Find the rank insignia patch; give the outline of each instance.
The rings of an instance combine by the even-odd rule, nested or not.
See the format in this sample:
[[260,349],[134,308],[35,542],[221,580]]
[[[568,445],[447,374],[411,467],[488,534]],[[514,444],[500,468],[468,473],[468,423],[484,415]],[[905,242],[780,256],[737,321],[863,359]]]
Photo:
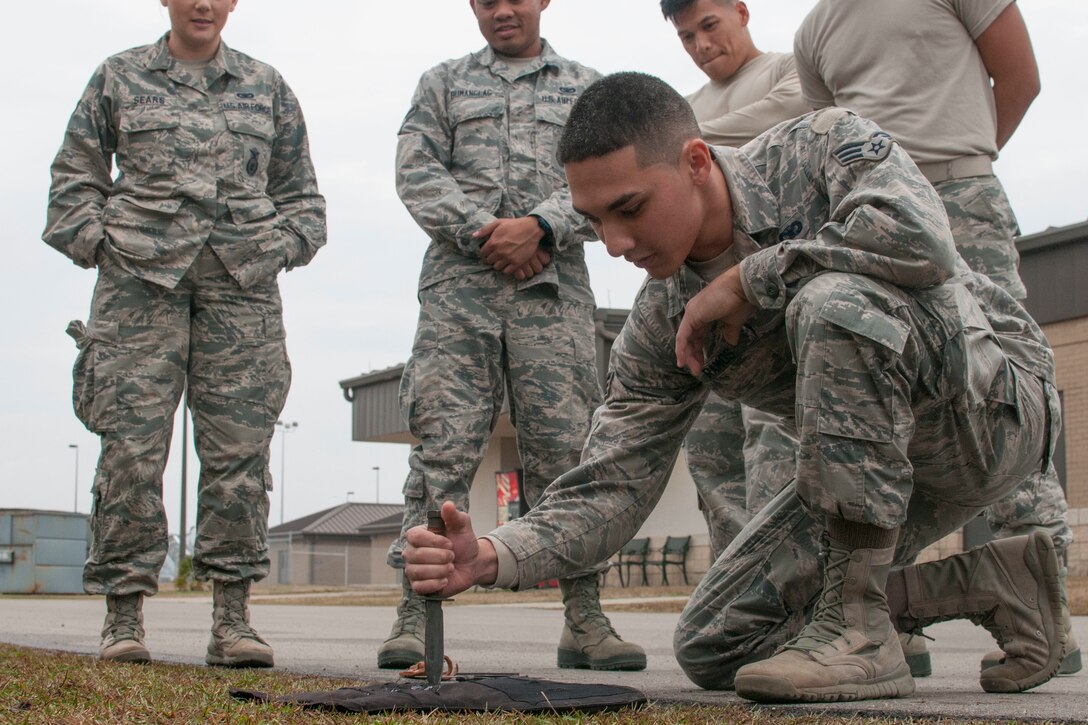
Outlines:
[[887,157],[890,152],[893,142],[892,137],[884,131],[873,133],[870,138],[864,141],[844,144],[833,151],[833,156],[841,165],[846,166],[855,162],[864,160],[873,161],[879,161]]

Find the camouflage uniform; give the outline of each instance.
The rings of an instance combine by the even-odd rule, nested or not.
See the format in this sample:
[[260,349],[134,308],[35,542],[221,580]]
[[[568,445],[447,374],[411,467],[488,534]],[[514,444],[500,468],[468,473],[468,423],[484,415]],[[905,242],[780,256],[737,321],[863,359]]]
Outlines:
[[162,504],[162,480],[176,407],[187,383],[196,449],[201,461],[194,566],[195,576],[223,581],[254,581],[268,574],[267,533],[269,444],[291,381],[276,273],[307,263],[326,240],[324,201],[317,188],[302,115],[296,98],[276,70],[224,45],[202,71],[192,71],[171,58],[165,35],[158,43],[129,50],[107,59],[94,74],[71,118],[62,146],[54,161],[45,241],[81,266],[100,270],[87,325],[74,321],[68,328],[80,348],[74,371],[74,402],[78,418],[101,438],[102,450],[93,487],[92,544],[84,572],[84,590],[96,594],[153,594],[167,550],[166,519]]
[[[425,511],[448,499],[466,511],[471,483],[507,394],[525,474],[523,489],[531,506],[555,477],[576,465],[593,410],[601,399],[595,361],[594,305],[582,243],[593,236],[583,219],[572,210],[564,172],[554,156],[558,138],[574,100],[600,74],[557,55],[545,41],[541,55],[524,66],[510,66],[489,48],[438,65],[423,75],[399,134],[396,189],[410,213],[431,240],[424,257],[419,286],[420,315],[411,357],[402,378],[401,400],[411,432],[421,441],[412,451],[405,489],[404,531],[425,522]],[[554,232],[551,263],[531,279],[522,282],[494,270],[480,255],[481,241],[470,235],[496,218],[514,218],[532,214],[544,218]],[[402,536],[390,548],[390,565],[401,566]]]
[[[956,247],[971,269],[989,277],[1019,301],[1027,295],[1018,272],[1019,259],[1015,244],[1019,229],[1005,193],[989,162],[997,157],[997,126],[991,78],[977,47],[978,38],[1015,0],[939,0],[920,4],[881,0],[863,4],[820,0],[799,27],[795,40],[795,57],[805,99],[817,106],[836,104],[849,107],[881,124],[897,138],[935,186],[948,215]],[[1066,521],[1067,504],[1055,469],[1028,476],[1021,488],[984,512],[997,536],[1004,537],[1040,529],[1052,536],[1061,557],[1072,541],[1072,532]],[[923,36],[931,50],[923,61],[917,59],[915,41]],[[885,83],[889,75],[897,78],[896,84]]]
[[[789,429],[774,415],[710,394],[684,443],[687,464],[698,494],[699,507],[707,522],[710,539],[711,560],[716,559],[745,525],[793,476],[797,443]],[[686,97],[694,111],[705,140],[718,145],[740,146],[775,124],[803,114],[808,109],[801,99],[800,85],[791,54],[764,53],[752,64],[725,81],[712,81]],[[753,75],[747,71],[757,65],[774,67],[777,72]]]
[[[939,180],[934,186],[944,205],[957,249],[971,269],[987,276],[1019,301],[1027,297],[1027,293],[1018,273],[1019,259],[1014,240],[1020,233],[1016,219],[1002,185],[995,175]],[[1067,522],[1068,505],[1053,463],[1044,472],[1032,473],[1018,489],[986,508],[985,515],[997,538],[1002,538],[1026,534],[1038,529],[1050,535],[1061,557],[1073,542],[1072,531]]]
[[[605,403],[597,411],[580,466],[558,479],[532,513],[489,534],[510,549],[517,572],[499,571],[498,584],[536,581],[612,555],[635,532],[657,503],[682,440],[709,390],[776,414],[795,424],[800,443],[796,478],[736,538],[698,586],[679,621],[674,640],[678,660],[694,682],[706,688],[728,688],[739,665],[763,659],[798,632],[821,585],[817,538],[828,516],[900,530],[899,559],[905,561],[922,547],[949,533],[1047,464],[1058,424],[1052,354],[1038,326],[1014,299],[983,276],[970,272],[955,251],[939,198],[899,146],[875,125],[840,109],[830,109],[774,128],[741,150],[715,148],[734,203],[734,238],[749,299],[759,308],[734,347],[709,329],[705,370],[699,378],[675,366],[674,339],[685,303],[706,284],[688,268],[644,286],[613,350]],[[780,230],[794,226],[800,233],[779,243]]]
[[684,441],[686,460],[698,494],[698,505],[707,523],[710,538],[711,560],[716,559],[747,523],[794,475],[796,442],[789,429],[775,415],[710,394]]

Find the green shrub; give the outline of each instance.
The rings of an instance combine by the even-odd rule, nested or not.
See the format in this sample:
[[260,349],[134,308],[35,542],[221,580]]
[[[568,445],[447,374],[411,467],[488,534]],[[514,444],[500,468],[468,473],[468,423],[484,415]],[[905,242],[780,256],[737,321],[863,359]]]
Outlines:
[[185,556],[181,561],[178,568],[178,573],[174,581],[176,590],[181,591],[199,591],[203,590],[203,582],[194,578],[192,560],[192,556]]

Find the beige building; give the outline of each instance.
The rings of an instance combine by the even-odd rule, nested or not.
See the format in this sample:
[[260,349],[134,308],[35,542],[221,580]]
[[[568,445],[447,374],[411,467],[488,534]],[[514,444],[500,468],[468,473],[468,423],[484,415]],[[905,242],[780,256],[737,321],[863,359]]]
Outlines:
[[400,504],[346,503],[270,528],[268,538],[272,567],[270,576],[258,583],[258,588],[282,585],[346,586],[393,585],[399,581],[399,572],[386,565],[386,550],[400,532],[403,508]]
[[[1088,221],[1020,238],[1021,273],[1029,291],[1028,309],[1045,329],[1056,354],[1059,391],[1063,399],[1065,424],[1062,438],[1057,442],[1056,465],[1067,494],[1076,541],[1069,554],[1070,575],[1088,575],[1088,283]],[[340,381],[346,399],[352,403],[352,440],[414,444],[399,410],[398,393],[402,365]],[[705,523],[697,508],[695,488],[682,453],[663,497],[636,537],[650,537],[652,549],[660,549],[667,536],[692,536],[687,571],[697,579],[709,566],[709,543]],[[501,519],[496,474],[520,468],[510,418],[503,414],[470,490],[470,509],[476,531],[492,529]],[[923,553],[922,560],[950,554],[984,542],[990,536],[989,527],[981,517]],[[626,318],[627,310],[599,309],[596,314],[598,367],[603,382],[611,345]],[[660,568],[648,568],[649,584],[661,582]],[[618,575],[610,572],[608,584],[619,584]]]
[[1042,326],[1055,353],[1058,387],[1063,409],[1063,433],[1057,444],[1056,463],[1069,505],[1069,520],[1075,539],[1068,556],[1069,574],[1075,576],[1088,576],[1088,282],[1088,221],[1022,237],[1018,242],[1021,258],[1021,275],[1029,292],[1027,308]]

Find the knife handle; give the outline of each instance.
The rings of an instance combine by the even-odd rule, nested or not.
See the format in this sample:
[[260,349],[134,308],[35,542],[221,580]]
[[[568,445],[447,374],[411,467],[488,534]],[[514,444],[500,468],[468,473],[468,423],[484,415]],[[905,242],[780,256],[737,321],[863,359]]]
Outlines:
[[445,524],[443,519],[439,510],[428,510],[427,515],[427,528],[430,532],[439,534],[444,536],[446,533]]

